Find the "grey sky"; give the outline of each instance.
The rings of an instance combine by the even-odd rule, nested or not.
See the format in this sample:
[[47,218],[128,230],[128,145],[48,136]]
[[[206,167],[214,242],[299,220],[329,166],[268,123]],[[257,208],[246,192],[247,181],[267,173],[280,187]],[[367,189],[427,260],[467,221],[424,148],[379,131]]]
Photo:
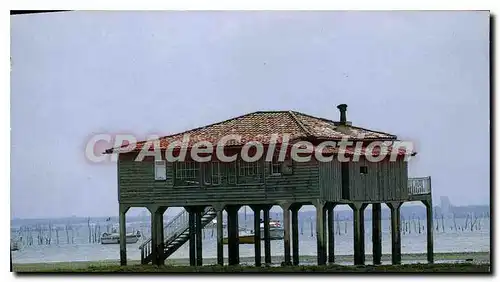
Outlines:
[[348,118],[353,124],[396,134],[401,138],[415,141],[419,155],[410,162],[410,176],[432,176],[434,201],[438,205],[440,196],[447,195],[454,205],[489,203],[489,145],[489,14],[484,12],[67,12],[65,13],[11,16],[11,49],[12,61],[11,84],[11,204],[13,217],[80,216],[116,215],[118,211],[115,164],[89,164],[84,157],[84,144],[92,133],[168,134],[222,120],[257,110],[293,110],[338,120],[337,103],[348,103]]

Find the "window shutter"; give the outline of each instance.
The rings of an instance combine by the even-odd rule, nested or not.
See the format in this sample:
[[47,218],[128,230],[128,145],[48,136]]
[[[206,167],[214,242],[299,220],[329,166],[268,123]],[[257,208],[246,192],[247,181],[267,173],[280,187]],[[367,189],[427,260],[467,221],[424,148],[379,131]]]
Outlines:
[[160,160],[162,161],[155,161],[155,180],[166,180],[166,161],[164,160]]

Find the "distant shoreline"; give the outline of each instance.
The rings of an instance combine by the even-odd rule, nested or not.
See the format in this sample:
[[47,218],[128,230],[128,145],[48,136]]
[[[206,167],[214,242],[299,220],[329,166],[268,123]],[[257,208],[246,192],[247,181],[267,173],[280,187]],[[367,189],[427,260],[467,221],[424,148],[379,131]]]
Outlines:
[[[70,216],[54,217],[32,218],[11,218],[10,222],[12,227],[13,223],[20,224],[28,222],[45,223],[49,222],[65,224],[69,221],[73,223],[86,223],[89,218],[93,221],[105,221],[109,218],[113,222],[118,222],[118,215],[111,215],[109,216]],[[491,206],[486,204],[484,205],[453,206],[450,211],[449,215],[455,214],[455,218],[465,218],[472,213],[478,216],[484,216],[486,213],[486,217],[489,218],[491,210]],[[425,219],[425,207],[417,205],[408,206],[402,205],[401,210],[402,216],[422,216],[422,219]],[[352,211],[348,208],[335,210],[335,213],[344,218],[341,220],[352,220]],[[312,210],[303,210],[299,211],[299,214],[307,217],[315,217],[315,212],[313,208]],[[139,221],[143,220],[144,215],[138,214],[127,215],[127,220]],[[390,219],[389,214],[389,209],[382,205],[383,215],[383,219]],[[433,207],[435,216],[441,216],[441,208],[437,205]],[[271,211],[271,214],[276,215],[281,215],[283,211]],[[253,211],[249,211],[246,216],[253,217]],[[370,219],[371,217],[370,213],[367,213],[366,219]],[[241,209],[238,214],[243,215],[244,213]],[[149,216],[148,211],[145,216]],[[367,210],[371,210],[369,206]]]

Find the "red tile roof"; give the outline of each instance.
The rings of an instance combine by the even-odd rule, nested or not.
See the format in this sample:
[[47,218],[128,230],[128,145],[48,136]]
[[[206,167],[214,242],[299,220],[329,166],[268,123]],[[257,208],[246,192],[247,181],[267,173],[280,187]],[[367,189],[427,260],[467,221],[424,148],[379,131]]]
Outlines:
[[[223,137],[232,134],[236,134],[241,136],[241,143],[231,139],[225,146],[239,146],[244,144],[249,141],[258,141],[264,144],[269,144],[272,134],[278,134],[281,138],[283,134],[289,134],[291,143],[295,140],[330,140],[335,141],[344,138],[351,140],[397,140],[396,136],[388,133],[376,131],[350,125],[349,124],[341,126],[339,122],[317,117],[294,111],[258,111],[216,123],[160,138],[160,145],[161,149],[166,149],[171,142],[178,141],[182,141],[184,135],[189,133],[189,147],[200,141],[208,141],[215,145]],[[141,141],[136,144],[135,150],[140,150],[146,141]],[[110,149],[105,152],[110,153],[114,150]],[[280,137],[277,142],[280,143]]]

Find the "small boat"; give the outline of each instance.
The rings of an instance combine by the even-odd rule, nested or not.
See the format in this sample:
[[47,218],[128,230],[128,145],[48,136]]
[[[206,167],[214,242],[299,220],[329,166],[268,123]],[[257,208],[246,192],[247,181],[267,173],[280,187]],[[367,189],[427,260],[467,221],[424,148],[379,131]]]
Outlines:
[[[255,238],[253,232],[254,231],[250,231],[243,229],[241,229],[238,234],[239,244],[254,244],[255,240],[253,239]],[[228,244],[228,238],[226,237],[227,238],[223,238],[223,244]]]
[[[101,237],[101,244],[119,244],[120,242],[120,234],[118,233],[103,233]],[[137,243],[137,240],[138,242],[140,236],[141,236],[139,231],[136,233],[130,233],[126,234],[126,244],[132,244]]]
[[[278,220],[270,220],[269,224],[270,230],[270,240],[280,240],[284,238],[284,229],[281,224]],[[245,229],[240,229],[238,236],[239,238],[239,244],[254,244],[255,238],[254,231],[249,231]],[[261,240],[264,240],[264,223],[261,219],[260,228],[260,236]],[[223,238],[223,244],[228,244],[228,237]]]
[[11,251],[17,251],[19,250],[19,246],[18,242],[11,239],[10,248]]
[[[210,225],[215,226],[217,225],[217,219],[214,218],[211,222]],[[224,221],[222,224],[223,228],[226,228],[227,226],[227,225]]]
[[[270,239],[273,240],[280,240],[284,238],[284,229],[281,224],[280,221],[270,219],[269,225],[270,229]],[[260,224],[261,234],[261,238],[264,238],[264,223],[262,219]]]

